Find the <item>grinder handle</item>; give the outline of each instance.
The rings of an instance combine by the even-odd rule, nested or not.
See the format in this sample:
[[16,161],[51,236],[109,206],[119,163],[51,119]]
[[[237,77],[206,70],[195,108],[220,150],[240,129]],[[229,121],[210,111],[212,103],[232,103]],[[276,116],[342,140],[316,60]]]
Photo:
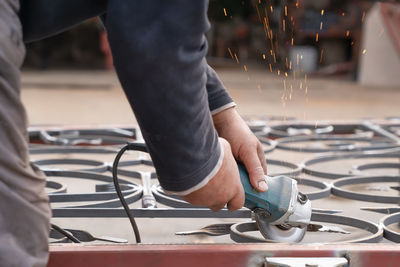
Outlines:
[[252,210],[259,208],[263,209],[269,212],[272,217],[280,217],[286,211],[289,206],[292,189],[292,178],[285,176],[277,176],[273,177],[265,175],[268,186],[268,190],[264,192],[260,192],[253,188],[253,186],[251,185],[248,173],[245,168],[242,164],[238,163],[238,167],[241,181],[245,192],[245,202],[244,206]]

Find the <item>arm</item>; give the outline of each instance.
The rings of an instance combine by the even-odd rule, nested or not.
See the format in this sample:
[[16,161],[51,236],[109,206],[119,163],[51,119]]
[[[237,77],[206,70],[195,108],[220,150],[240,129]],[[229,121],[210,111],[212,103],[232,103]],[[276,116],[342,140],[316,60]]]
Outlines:
[[243,206],[243,190],[240,185],[237,168],[232,168],[233,158],[231,152],[224,153],[230,145],[223,141],[219,142],[208,106],[206,86],[206,71],[207,67],[204,57],[208,48],[204,35],[209,26],[206,16],[207,5],[205,1],[123,1],[115,0],[109,2],[105,26],[107,30],[117,73],[129,101],[136,116],[158,174],[160,183],[166,191],[185,195],[189,201],[195,204],[218,208],[219,206],[209,202],[218,198],[218,190],[232,191],[221,186],[211,186],[211,177],[214,184],[218,177],[224,177],[228,180],[235,178],[235,182],[229,185],[235,189],[224,204],[235,198],[241,188],[240,198],[235,207]]
[[260,191],[265,191],[267,187],[264,176],[267,172],[267,168],[265,156],[261,144],[250,130],[247,125],[239,115],[234,107],[236,106],[218,76],[212,68],[208,65],[207,72],[207,88],[210,110],[213,116],[213,121],[219,136],[227,140],[230,144],[232,153],[235,159],[243,163],[248,171],[251,183],[253,187]]

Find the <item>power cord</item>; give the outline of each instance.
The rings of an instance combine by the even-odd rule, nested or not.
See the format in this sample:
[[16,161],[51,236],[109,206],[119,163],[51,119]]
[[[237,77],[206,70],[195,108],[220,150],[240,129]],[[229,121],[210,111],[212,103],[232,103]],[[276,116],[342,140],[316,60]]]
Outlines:
[[114,161],[113,164],[112,172],[113,180],[116,192],[127,215],[129,219],[135,235],[136,243],[141,243],[141,239],[138,227],[135,220],[133,215],[129,208],[128,204],[127,204],[120,188],[119,182],[118,179],[118,165],[121,158],[124,153],[128,150],[133,150],[138,151],[147,152],[147,148],[145,144],[139,143],[129,143],[121,149],[116,156]]
[[54,224],[51,224],[51,228],[60,233],[66,237],[74,243],[81,243],[81,241],[79,240],[67,231],[58,226]]

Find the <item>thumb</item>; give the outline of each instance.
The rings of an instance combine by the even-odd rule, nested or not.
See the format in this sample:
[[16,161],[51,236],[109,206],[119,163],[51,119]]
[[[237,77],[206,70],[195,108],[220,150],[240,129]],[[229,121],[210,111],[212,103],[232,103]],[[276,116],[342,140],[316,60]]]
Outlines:
[[255,189],[262,192],[267,191],[268,187],[265,177],[263,168],[257,153],[256,150],[251,150],[247,152],[249,153],[244,153],[244,155],[240,159],[245,166],[250,178],[250,182]]

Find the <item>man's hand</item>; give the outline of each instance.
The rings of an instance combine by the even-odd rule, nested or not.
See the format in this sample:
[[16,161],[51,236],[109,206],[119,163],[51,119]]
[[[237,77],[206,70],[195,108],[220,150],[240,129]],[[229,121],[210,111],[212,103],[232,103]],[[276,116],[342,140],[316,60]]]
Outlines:
[[237,112],[235,108],[229,108],[214,115],[213,118],[214,124],[219,136],[227,140],[231,146],[233,157],[245,165],[250,177],[250,181],[253,187],[260,191],[266,191],[268,187],[264,176],[267,172],[267,167],[266,160],[261,143],[260,143],[256,137],[251,131],[247,125]]
[[194,205],[202,206],[206,206],[212,210],[217,211],[223,208],[227,204],[228,209],[232,211],[239,209],[244,205],[244,201],[245,199],[243,187],[241,183],[237,164],[232,154],[230,144],[225,139],[221,138],[219,139],[224,151],[224,156],[222,165],[217,173],[205,186],[185,196],[182,196],[183,199]]

